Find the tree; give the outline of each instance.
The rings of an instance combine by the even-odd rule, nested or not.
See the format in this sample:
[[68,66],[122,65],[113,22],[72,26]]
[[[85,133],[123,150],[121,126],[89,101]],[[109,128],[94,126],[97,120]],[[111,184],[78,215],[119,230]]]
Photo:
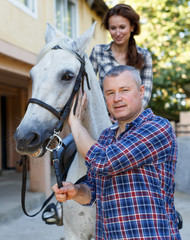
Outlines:
[[[153,109],[154,113],[166,117],[170,120],[178,121],[179,115],[179,111],[190,111],[190,105],[188,101],[190,97],[190,40],[189,42],[190,34],[190,1],[186,0],[150,0],[144,1],[134,0],[132,1],[123,1],[119,2],[129,4],[138,12],[141,17],[141,34],[135,38],[138,45],[148,49],[152,53],[153,61],[153,70],[154,76],[152,97],[149,106]],[[107,1],[108,6],[112,6],[116,4],[112,1]]]

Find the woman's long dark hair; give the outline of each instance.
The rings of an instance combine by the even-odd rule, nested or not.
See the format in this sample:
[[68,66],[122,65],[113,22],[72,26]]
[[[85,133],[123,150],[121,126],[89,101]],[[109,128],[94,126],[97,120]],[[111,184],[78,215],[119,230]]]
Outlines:
[[142,55],[137,52],[136,42],[134,38],[134,35],[139,35],[140,33],[140,21],[139,23],[140,17],[134,10],[131,6],[124,4],[117,4],[112,8],[107,11],[104,17],[102,25],[106,28],[105,29],[109,30],[109,18],[115,15],[116,16],[118,15],[123,17],[129,20],[129,21],[132,27],[133,25],[134,27],[133,33],[132,31],[131,34],[129,41],[128,50],[126,54],[127,65],[133,66],[134,67],[138,69],[140,69],[142,68],[144,64],[144,60]]

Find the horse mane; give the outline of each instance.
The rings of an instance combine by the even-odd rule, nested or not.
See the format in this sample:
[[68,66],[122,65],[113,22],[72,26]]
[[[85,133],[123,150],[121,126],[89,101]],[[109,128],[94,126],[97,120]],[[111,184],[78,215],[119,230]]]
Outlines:
[[64,37],[60,38],[57,38],[54,40],[46,44],[41,50],[37,57],[37,63],[54,47],[55,47],[57,44],[60,48],[65,49],[71,52],[72,50],[72,44],[71,46],[72,39],[68,37]]

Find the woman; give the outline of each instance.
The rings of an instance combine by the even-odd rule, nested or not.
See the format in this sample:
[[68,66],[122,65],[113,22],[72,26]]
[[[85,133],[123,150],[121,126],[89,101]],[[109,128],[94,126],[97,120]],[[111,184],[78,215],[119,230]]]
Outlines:
[[108,10],[105,16],[102,24],[109,32],[113,40],[110,44],[97,45],[93,49],[90,56],[90,59],[96,74],[98,73],[99,78],[101,87],[105,75],[113,66],[122,65],[129,65],[134,67],[140,71],[140,75],[142,80],[142,83],[145,87],[145,93],[143,101],[144,109],[147,105],[151,97],[153,77],[152,70],[152,58],[150,52],[142,48],[137,46],[135,41],[134,36],[140,34],[140,22],[139,24],[140,17],[134,10],[131,6],[124,4],[119,4]]

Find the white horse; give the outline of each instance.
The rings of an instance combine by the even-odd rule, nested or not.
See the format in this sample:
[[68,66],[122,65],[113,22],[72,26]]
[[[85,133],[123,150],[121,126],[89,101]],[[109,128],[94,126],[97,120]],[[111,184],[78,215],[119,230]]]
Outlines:
[[[88,75],[91,90],[88,89],[85,81],[84,88],[87,93],[88,103],[83,124],[94,139],[98,138],[103,129],[111,125],[104,99],[97,79],[94,72],[91,64],[85,52],[86,49],[93,35],[94,29],[94,25],[77,39],[73,40],[66,38],[56,38],[55,29],[48,23],[45,38],[47,43],[40,53],[38,62],[32,69],[30,73],[32,81],[32,98],[36,98],[46,103],[54,108],[58,111],[66,104],[72,92],[81,64],[76,55],[78,54],[85,59],[85,68]],[[26,113],[16,131],[15,135],[16,149],[20,154],[38,157],[42,156],[45,152],[45,148],[48,140],[52,135],[59,120],[51,112],[35,103],[29,103]],[[64,222],[64,231],[66,240],[88,240],[95,237],[95,207],[86,207],[78,204],[71,200],[63,204]],[[84,160],[78,152],[68,172],[67,181],[75,182],[86,174],[86,168]],[[56,46],[60,47],[57,49],[52,49]]]

